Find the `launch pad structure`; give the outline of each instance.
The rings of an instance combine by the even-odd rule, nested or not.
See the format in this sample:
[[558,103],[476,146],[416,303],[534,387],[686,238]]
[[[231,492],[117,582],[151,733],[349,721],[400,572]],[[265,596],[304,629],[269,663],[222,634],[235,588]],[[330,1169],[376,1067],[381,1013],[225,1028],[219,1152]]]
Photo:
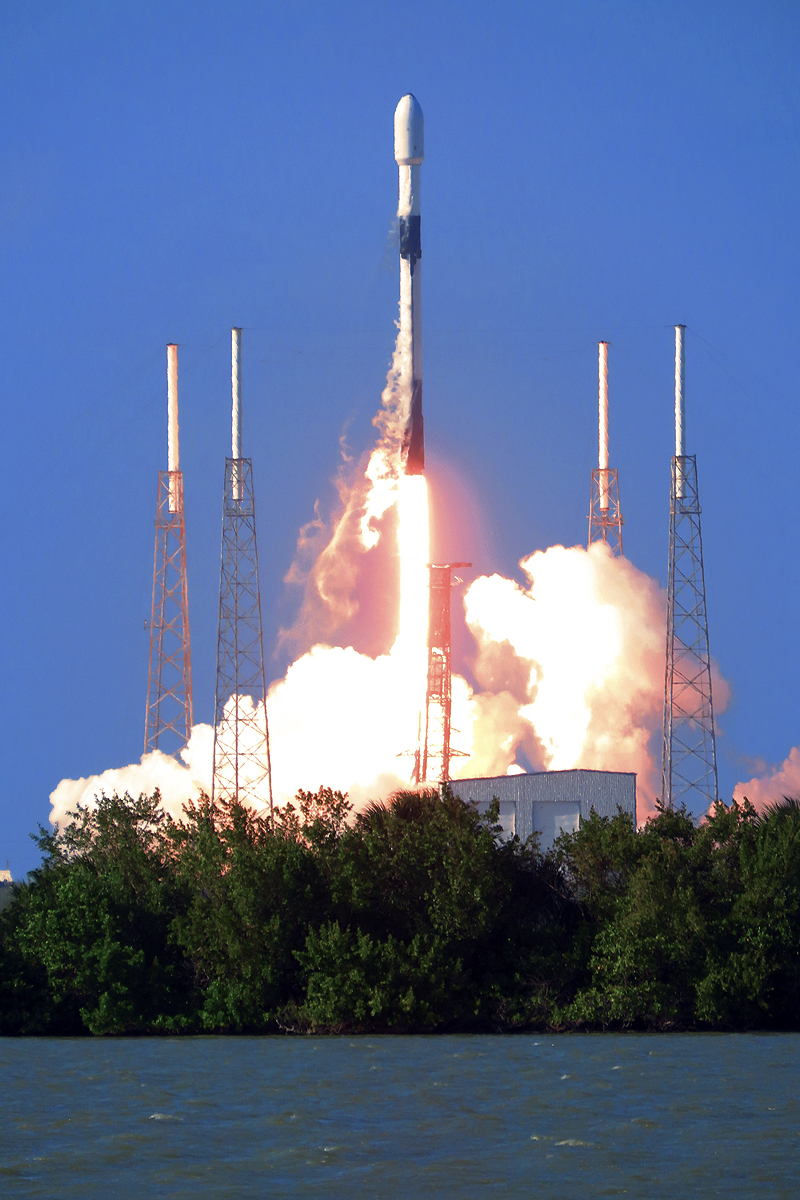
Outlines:
[[266,692],[252,460],[242,456],[241,353],[241,329],[232,329],[232,455],[225,460],[215,703],[212,799],[235,800],[258,807],[267,803],[272,818],[273,804],[269,732],[266,705]]
[[168,471],[159,471],[150,634],[148,685],[144,746],[145,753],[157,750],[176,756],[189,740],[193,724],[190,633],[189,628],[183,478],[179,463],[177,372],[177,345],[167,345],[168,418]]
[[450,759],[455,756],[466,756],[464,752],[451,749],[451,611],[452,571],[459,568],[470,568],[472,563],[459,562],[444,564],[428,564],[429,584],[428,660],[425,711],[424,738],[419,782],[447,782],[450,778]]
[[620,505],[618,470],[608,466],[608,342],[599,342],[599,444],[598,467],[592,470],[588,544],[601,541],[607,544],[615,556],[622,556],[622,527],[624,523]]
[[[233,800],[274,813],[252,463],[242,452],[241,328],[232,329],[232,446],[224,474],[214,726],[212,800]],[[685,453],[684,368],[684,326],[675,326],[675,454],[672,461],[661,799],[667,807],[701,802],[706,808],[719,797],[708,629],[696,457]],[[145,750],[180,754],[192,732],[192,691],[183,488],[178,449],[177,345],[167,346],[169,470],[159,472],[145,739]],[[401,336],[408,344],[409,414],[402,441],[401,468],[409,476],[424,474],[424,432],[422,411],[420,167],[424,158],[422,108],[409,93],[400,100],[395,113],[395,157],[399,171]],[[473,564],[429,562],[427,666],[424,714],[419,709],[413,778],[419,784],[448,783],[452,757],[468,755],[452,748],[451,600],[453,571]],[[623,554],[618,471],[609,466],[608,342],[599,342],[599,455],[592,476],[588,545],[603,541],[615,557]]]
[[670,809],[683,802],[701,802],[706,809],[719,798],[708,627],[696,457],[684,454],[685,429],[684,381],[685,371],[684,326],[675,326],[675,396],[676,454],[672,457],[665,688],[662,764],[662,802]]

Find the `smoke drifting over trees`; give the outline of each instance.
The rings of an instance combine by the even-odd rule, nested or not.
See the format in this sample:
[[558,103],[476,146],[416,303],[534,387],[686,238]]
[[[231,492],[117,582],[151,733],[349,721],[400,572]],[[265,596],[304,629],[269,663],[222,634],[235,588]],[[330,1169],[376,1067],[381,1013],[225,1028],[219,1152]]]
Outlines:
[[780,766],[770,769],[766,764],[762,765],[760,773],[748,782],[739,783],[734,790],[734,799],[741,803],[747,798],[758,811],[765,811],[785,797],[792,797],[800,795],[800,748],[793,747],[787,758]]

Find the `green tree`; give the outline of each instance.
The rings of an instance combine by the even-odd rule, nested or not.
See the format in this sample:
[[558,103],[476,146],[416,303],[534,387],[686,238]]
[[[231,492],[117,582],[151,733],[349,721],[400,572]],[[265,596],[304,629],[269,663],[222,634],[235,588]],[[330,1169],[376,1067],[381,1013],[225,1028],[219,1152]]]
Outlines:
[[[608,863],[605,884],[595,876],[588,891],[595,918],[588,967],[589,979],[563,1013],[566,1018],[591,1024],[660,1027],[689,1022],[694,1018],[694,988],[702,976],[706,932],[704,862],[696,850],[697,830],[686,810],[661,810],[638,834],[618,840],[618,854]],[[575,840],[581,844],[583,828]]]
[[337,841],[350,807],[342,795],[322,788],[317,794],[299,793],[299,806],[289,805],[276,811],[275,823],[236,801],[211,802],[207,797],[186,809],[186,820],[174,833],[181,882],[192,899],[172,923],[172,936],[191,964],[200,1001],[200,1021],[207,1030],[259,1031],[269,1027],[302,1000],[299,965],[294,952],[303,948],[309,926],[322,923],[329,908],[329,891],[323,860]]
[[688,1027],[744,1028],[776,1025],[796,1028],[800,995],[800,805],[790,800],[759,816],[747,801],[743,804],[719,805],[697,826],[685,810],[660,810],[638,833],[621,815],[609,820],[593,816],[576,834],[560,839],[561,865],[586,918],[573,951],[581,964],[574,998],[559,1009],[557,1018],[569,1024],[655,1028]]
[[3,948],[3,1017],[13,1032],[123,1033],[185,1029],[191,1013],[191,980],[182,956],[170,942],[169,927],[185,897],[173,870],[171,824],[156,792],[152,797],[100,796],[94,809],[80,807],[66,828],[50,834],[41,829],[37,841],[46,858],[29,883],[20,888],[14,902],[0,920],[0,936]]
[[800,1014],[800,802],[788,797],[758,815],[749,803],[716,806],[701,834],[715,846],[715,918],[704,977],[698,989],[697,1017],[708,1022],[735,1027],[750,1026],[796,1028]]
[[311,930],[299,958],[305,972],[307,997],[298,1014],[299,1021],[314,1029],[366,1028],[391,1029],[474,1027],[529,1019],[530,996],[542,981],[533,959],[547,957],[547,938],[537,937],[543,925],[553,926],[555,908],[564,901],[554,884],[556,877],[533,845],[522,846],[516,838],[503,843],[495,809],[484,817],[447,792],[400,792],[387,805],[371,804],[339,838],[331,881],[331,917],[319,929]]

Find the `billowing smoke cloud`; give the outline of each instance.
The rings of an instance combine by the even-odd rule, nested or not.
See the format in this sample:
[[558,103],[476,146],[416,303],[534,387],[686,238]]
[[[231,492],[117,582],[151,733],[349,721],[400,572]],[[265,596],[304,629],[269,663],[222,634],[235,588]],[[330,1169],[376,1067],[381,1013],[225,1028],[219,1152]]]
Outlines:
[[151,795],[156,788],[160,789],[163,807],[176,819],[180,819],[184,805],[204,792],[210,794],[213,765],[213,726],[199,724],[194,726],[188,745],[181,752],[182,763],[158,750],[143,755],[139,763],[120,768],[107,770],[100,774],[76,780],[63,779],[50,795],[51,809],[49,821],[63,826],[78,804],[91,807],[99,793],[137,796],[144,794]]
[[520,748],[535,769],[589,768],[637,772],[639,796],[645,810],[651,809],[658,790],[657,748],[650,744],[660,732],[663,706],[665,594],[658,584],[623,558],[616,558],[601,542],[588,548],[555,546],[522,559],[521,567],[528,579],[525,586],[497,575],[477,579],[464,596],[467,622],[479,645],[474,671],[481,690],[473,699],[474,756],[458,767],[457,775],[503,773],[513,765]]
[[[534,553],[521,563],[527,579],[525,586],[497,575],[477,579],[464,595],[467,622],[476,639],[475,690],[459,675],[452,678],[452,746],[466,754],[450,763],[454,777],[498,775],[525,769],[517,760],[520,752],[535,769],[580,767],[637,772],[641,810],[650,811],[658,791],[661,723],[663,702],[665,594],[658,584],[625,560],[613,557],[604,545],[554,548]],[[416,744],[417,697],[408,678],[401,647],[373,658],[351,649],[317,645],[296,661],[270,690],[269,708],[276,801],[290,798],[298,787],[314,788],[323,782],[350,792],[356,801],[382,797],[409,778],[413,759],[396,757]]]
[[794,747],[781,765],[771,770],[765,765],[761,773],[747,782],[738,782],[733,793],[734,798],[741,803],[746,797],[759,812],[769,805],[781,800],[785,797],[800,798],[800,748]]
[[419,697],[410,692],[402,654],[394,652],[373,658],[351,649],[318,644],[290,666],[285,677],[269,688],[268,707],[271,734],[274,796],[279,804],[291,799],[299,788],[314,790],[323,784],[349,793],[352,801],[380,799],[408,783],[414,758],[398,757],[416,746]]
[[[476,640],[475,690],[458,674],[452,680],[452,747],[467,754],[451,761],[453,777],[490,776],[520,771],[519,754],[535,769],[589,768],[636,771],[641,814],[651,810],[658,788],[664,661],[664,593],[657,583],[600,544],[589,548],[555,546],[524,558],[525,585],[498,575],[476,579],[463,597],[468,625]],[[270,685],[268,700],[275,802],[291,800],[299,788],[314,790],[322,784],[346,791],[357,807],[409,784],[418,734],[419,695],[415,676],[408,673],[408,645],[400,636],[389,652],[372,657],[350,648],[317,643],[293,662],[283,678]],[[177,817],[187,799],[211,788],[213,730],[198,725],[180,763],[158,752],[144,756],[139,764],[76,781],[63,780],[52,794],[51,820],[62,821],[77,802],[89,803],[100,790],[137,793],[160,787],[165,806]],[[794,751],[761,800],[762,781],[740,786],[758,804],[800,785],[800,751]],[[715,682],[718,711],[723,708],[727,689],[717,673]]]

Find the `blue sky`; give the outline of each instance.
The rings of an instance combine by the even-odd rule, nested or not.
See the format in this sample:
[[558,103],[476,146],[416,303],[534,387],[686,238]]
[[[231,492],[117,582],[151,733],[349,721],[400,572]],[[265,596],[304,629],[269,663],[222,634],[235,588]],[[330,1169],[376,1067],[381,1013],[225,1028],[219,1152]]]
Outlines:
[[610,340],[611,462],[619,469],[628,558],[665,583],[672,420],[672,325],[687,324],[687,449],[698,457],[712,654],[734,689],[718,740],[722,796],[753,773],[751,759],[779,762],[799,740],[796,497],[798,419],[798,80],[800,9],[788,3],[406,3],[7,3],[0,15],[0,232],[4,414],[2,486],[5,521],[2,618],[6,784],[0,804],[0,856],[18,877],[37,861],[28,833],[49,814],[48,795],[59,781],[136,761],[142,749],[157,469],[166,467],[165,342],[180,343],[181,456],[185,482],[196,720],[212,718],[222,472],[229,434],[229,329],[244,326],[245,451],[254,458],[266,645],[293,619],[298,599],[282,582],[316,498],[329,508],[342,428],[357,453],[367,449],[396,329],[397,277],[390,231],[397,201],[391,118],[399,96],[413,90],[426,114],[423,185],[426,450],[441,478],[455,481],[479,519],[475,531],[440,531],[439,553],[509,574],[532,549],[584,541],[596,437],[596,341]]

